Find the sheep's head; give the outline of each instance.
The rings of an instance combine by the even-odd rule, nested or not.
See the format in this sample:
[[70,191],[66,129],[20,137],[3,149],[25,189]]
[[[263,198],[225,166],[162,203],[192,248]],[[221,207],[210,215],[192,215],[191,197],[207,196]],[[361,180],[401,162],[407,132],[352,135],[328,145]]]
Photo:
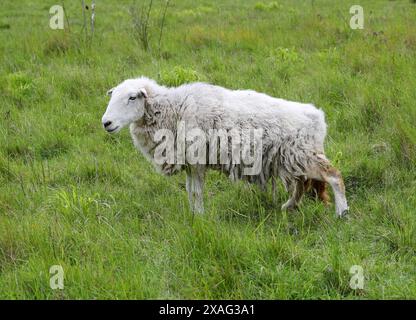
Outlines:
[[119,131],[124,127],[140,119],[144,115],[145,100],[147,97],[147,92],[140,81],[135,79],[131,80],[127,80],[107,92],[111,97],[105,113],[102,118],[102,123],[106,131],[110,133],[115,133]]

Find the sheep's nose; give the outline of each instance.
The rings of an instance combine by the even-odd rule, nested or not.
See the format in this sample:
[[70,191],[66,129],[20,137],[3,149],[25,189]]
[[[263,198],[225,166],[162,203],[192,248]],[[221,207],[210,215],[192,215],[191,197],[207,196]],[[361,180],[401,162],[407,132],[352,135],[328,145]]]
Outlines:
[[111,121],[107,121],[104,123],[103,124],[105,128],[109,127],[112,123]]

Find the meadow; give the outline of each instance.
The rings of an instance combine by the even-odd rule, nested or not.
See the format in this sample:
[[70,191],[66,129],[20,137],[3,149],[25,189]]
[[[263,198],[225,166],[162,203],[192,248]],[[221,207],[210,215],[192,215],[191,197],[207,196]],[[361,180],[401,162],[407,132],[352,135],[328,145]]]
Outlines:
[[[140,39],[135,21],[143,1],[96,0],[94,34],[85,32],[81,1],[27,0],[1,0],[0,9],[0,299],[416,299],[416,2],[407,0],[277,0],[169,1],[161,37],[164,1],[154,0],[150,17],[148,49]],[[297,213],[281,213],[280,206],[288,197],[280,184],[277,203],[273,202],[271,188],[265,193],[244,183],[233,184],[217,171],[208,175],[205,196],[206,215],[196,217],[189,211],[183,174],[170,178],[158,175],[150,164],[135,150],[127,129],[116,135],[109,135],[102,129],[101,120],[109,99],[105,92],[123,79],[145,75],[169,86],[198,80],[236,89],[252,89],[286,99],[311,103],[325,110],[328,126],[326,153],[344,176],[351,214],[345,219],[336,219],[333,209],[306,197]],[[65,30],[52,30],[49,26],[49,7],[63,3],[65,10]],[[354,3],[363,6],[365,20],[364,29],[350,29],[350,8]],[[64,269],[64,289],[51,290],[49,268],[58,264]],[[355,290],[350,285],[350,268],[355,265],[362,266],[365,287]]]

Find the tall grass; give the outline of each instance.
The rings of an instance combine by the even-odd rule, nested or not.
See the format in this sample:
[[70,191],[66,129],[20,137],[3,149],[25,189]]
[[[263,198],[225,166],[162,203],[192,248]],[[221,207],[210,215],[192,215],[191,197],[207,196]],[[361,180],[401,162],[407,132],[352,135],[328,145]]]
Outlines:
[[[148,47],[161,49],[147,51],[145,45],[138,45],[127,10],[136,2],[97,1],[94,40],[86,47],[82,34],[83,20],[79,1],[65,1],[71,32],[49,30],[46,17],[49,7],[36,1],[3,1],[0,17],[0,147],[0,297],[8,299],[137,298],[358,299],[416,298],[415,265],[416,149],[415,114],[416,26],[414,22],[416,7],[411,1],[362,0],[366,21],[364,30],[352,30],[348,27],[350,2],[325,0],[307,1],[223,1],[219,3],[184,0],[171,2],[165,17],[162,45],[158,28],[148,26]],[[127,130],[116,136],[109,136],[102,130],[100,120],[108,101],[105,92],[123,79],[141,75],[152,77],[167,85],[177,85],[189,81],[207,81],[232,88],[249,88],[287,99],[314,103],[325,111],[328,123],[327,154],[343,172],[351,209],[349,219],[341,221],[334,218],[332,209],[305,197],[298,213],[285,214],[278,209],[287,196],[280,184],[276,205],[270,190],[265,193],[242,183],[233,184],[217,172],[209,173],[205,197],[207,215],[193,218],[188,208],[183,175],[170,178],[160,177],[133,147]],[[52,290],[49,286],[49,267],[61,264],[65,272],[65,290]],[[365,278],[364,289],[356,291],[349,287],[351,265],[362,265]],[[150,18],[158,25],[163,16],[156,10]],[[164,8],[166,2],[153,0],[153,8]]]

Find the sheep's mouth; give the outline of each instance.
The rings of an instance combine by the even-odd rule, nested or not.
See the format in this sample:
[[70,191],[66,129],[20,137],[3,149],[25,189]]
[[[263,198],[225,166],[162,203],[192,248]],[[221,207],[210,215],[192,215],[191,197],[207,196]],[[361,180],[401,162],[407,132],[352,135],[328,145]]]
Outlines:
[[112,129],[106,129],[107,132],[110,133],[114,132],[120,127],[118,126]]

